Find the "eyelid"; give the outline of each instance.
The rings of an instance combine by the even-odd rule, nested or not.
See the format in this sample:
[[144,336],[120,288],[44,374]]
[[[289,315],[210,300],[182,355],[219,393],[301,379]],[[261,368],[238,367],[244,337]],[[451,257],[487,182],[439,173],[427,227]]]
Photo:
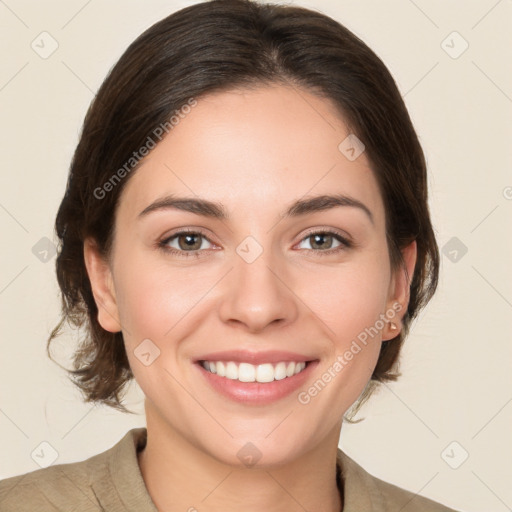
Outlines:
[[355,245],[355,242],[351,236],[346,231],[340,230],[336,228],[325,226],[319,226],[317,227],[308,229],[302,237],[300,241],[301,242],[306,238],[311,235],[321,233],[330,234],[334,234],[338,236],[348,244]]
[[[204,228],[186,228],[179,228],[167,235],[167,234],[157,242],[157,245],[165,250],[167,246],[166,246],[171,240],[176,238],[184,234],[191,234],[198,235],[205,239],[213,245],[218,245],[212,241],[209,235],[205,232]],[[187,253],[191,254],[205,251],[207,249],[204,249],[189,251],[178,250],[173,248],[167,248],[171,252],[175,251],[182,253]]]
[[[347,232],[326,226],[321,226],[317,227],[311,228],[304,233],[299,241],[299,243],[309,236],[320,233],[331,234],[336,234],[348,243],[355,243],[352,238]],[[215,244],[204,230],[204,228],[178,228],[169,235],[165,235],[161,240],[162,243],[167,242],[171,239],[181,234],[187,233],[198,234],[202,236],[210,242]]]
[[179,235],[184,234],[188,234],[188,233],[201,235],[206,239],[212,243],[214,243],[212,240],[213,237],[209,234],[209,232],[206,228],[194,227],[186,227],[182,228],[178,228],[163,236],[161,239],[162,242],[167,241]]

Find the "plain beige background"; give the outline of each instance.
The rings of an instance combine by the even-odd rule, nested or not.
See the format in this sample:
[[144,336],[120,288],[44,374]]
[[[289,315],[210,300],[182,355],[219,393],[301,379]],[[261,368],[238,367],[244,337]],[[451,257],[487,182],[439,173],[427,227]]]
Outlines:
[[[361,411],[363,423],[343,426],[340,446],[369,471],[379,477],[460,510],[501,512],[512,509],[512,366],[512,286],[510,221],[512,212],[512,69],[512,0],[451,1],[399,0],[308,0],[287,3],[313,8],[332,16],[358,35],[383,59],[397,81],[423,145],[429,165],[432,216],[443,255],[439,292],[413,327],[401,359],[402,380],[382,387]],[[1,63],[0,74],[1,149],[0,218],[2,233],[2,263],[0,269],[1,346],[0,375],[0,431],[2,439],[0,479],[39,468],[31,454],[47,441],[58,456],[54,464],[81,460],[112,447],[129,428],[144,425],[142,394],[135,384],[130,387],[125,402],[140,414],[130,416],[81,402],[80,396],[59,367],[47,358],[45,350],[47,335],[58,320],[60,306],[52,253],[40,260],[44,236],[55,242],[53,223],[64,189],[69,165],[87,107],[105,75],[131,41],[154,22],[193,2],[167,0],[123,1],[90,0],[44,1],[0,0]],[[72,333],[55,341],[56,355],[64,365],[73,348]]]

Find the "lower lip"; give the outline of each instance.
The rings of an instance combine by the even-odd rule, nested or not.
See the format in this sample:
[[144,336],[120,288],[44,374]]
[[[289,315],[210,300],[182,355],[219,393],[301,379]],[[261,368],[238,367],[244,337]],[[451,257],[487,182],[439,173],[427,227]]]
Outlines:
[[248,383],[237,380],[221,377],[208,371],[199,363],[196,364],[201,373],[210,385],[219,393],[235,401],[243,403],[248,403],[258,405],[271,403],[281,399],[291,394],[302,386],[318,363],[318,361],[310,361],[302,372],[287,378],[266,383],[252,382]]

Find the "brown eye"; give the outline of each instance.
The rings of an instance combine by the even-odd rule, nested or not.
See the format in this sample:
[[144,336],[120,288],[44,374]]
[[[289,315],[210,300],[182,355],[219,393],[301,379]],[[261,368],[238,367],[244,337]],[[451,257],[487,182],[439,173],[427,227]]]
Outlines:
[[310,246],[314,249],[328,249],[332,248],[334,236],[326,233],[317,233],[319,234],[315,234],[308,236],[312,241]]
[[177,238],[179,248],[183,250],[200,250],[202,243],[200,234],[192,234],[188,233],[179,235],[173,238]]
[[199,232],[190,230],[192,231],[181,231],[159,242],[158,246],[165,252],[185,257],[194,256],[200,257],[200,252],[206,249],[203,245],[203,240],[211,243],[205,235]]
[[327,231],[319,231],[308,234],[300,243],[310,239],[310,248],[305,247],[308,250],[320,253],[324,252],[331,254],[347,248],[351,247],[351,243],[339,234]]

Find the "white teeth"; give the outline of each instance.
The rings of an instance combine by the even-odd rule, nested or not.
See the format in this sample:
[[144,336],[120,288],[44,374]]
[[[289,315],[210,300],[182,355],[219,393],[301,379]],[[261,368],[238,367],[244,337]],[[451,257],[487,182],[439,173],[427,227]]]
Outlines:
[[304,370],[306,366],[306,362],[280,362],[276,364],[267,363],[258,365],[243,362],[238,364],[232,361],[225,362],[219,361],[203,361],[202,366],[209,372],[234,380],[238,380],[242,382],[256,382],[265,383],[284,379],[297,374]]
[[286,378],[286,363],[282,362],[281,362],[277,364],[275,368],[275,372],[274,376],[275,380],[281,380],[285,378]]
[[214,363],[217,371],[217,374],[222,377],[224,377],[226,376],[226,372],[224,363],[219,361],[220,362]]
[[261,383],[270,382],[274,381],[274,369],[271,363],[264,364],[258,365],[256,375],[256,381]]
[[256,379],[256,370],[255,366],[247,363],[240,363],[238,370],[238,379],[242,382],[254,382]]
[[225,373],[226,378],[232,379],[233,380],[237,380],[238,378],[238,370],[237,365],[233,362],[228,362],[226,366],[226,375]]

